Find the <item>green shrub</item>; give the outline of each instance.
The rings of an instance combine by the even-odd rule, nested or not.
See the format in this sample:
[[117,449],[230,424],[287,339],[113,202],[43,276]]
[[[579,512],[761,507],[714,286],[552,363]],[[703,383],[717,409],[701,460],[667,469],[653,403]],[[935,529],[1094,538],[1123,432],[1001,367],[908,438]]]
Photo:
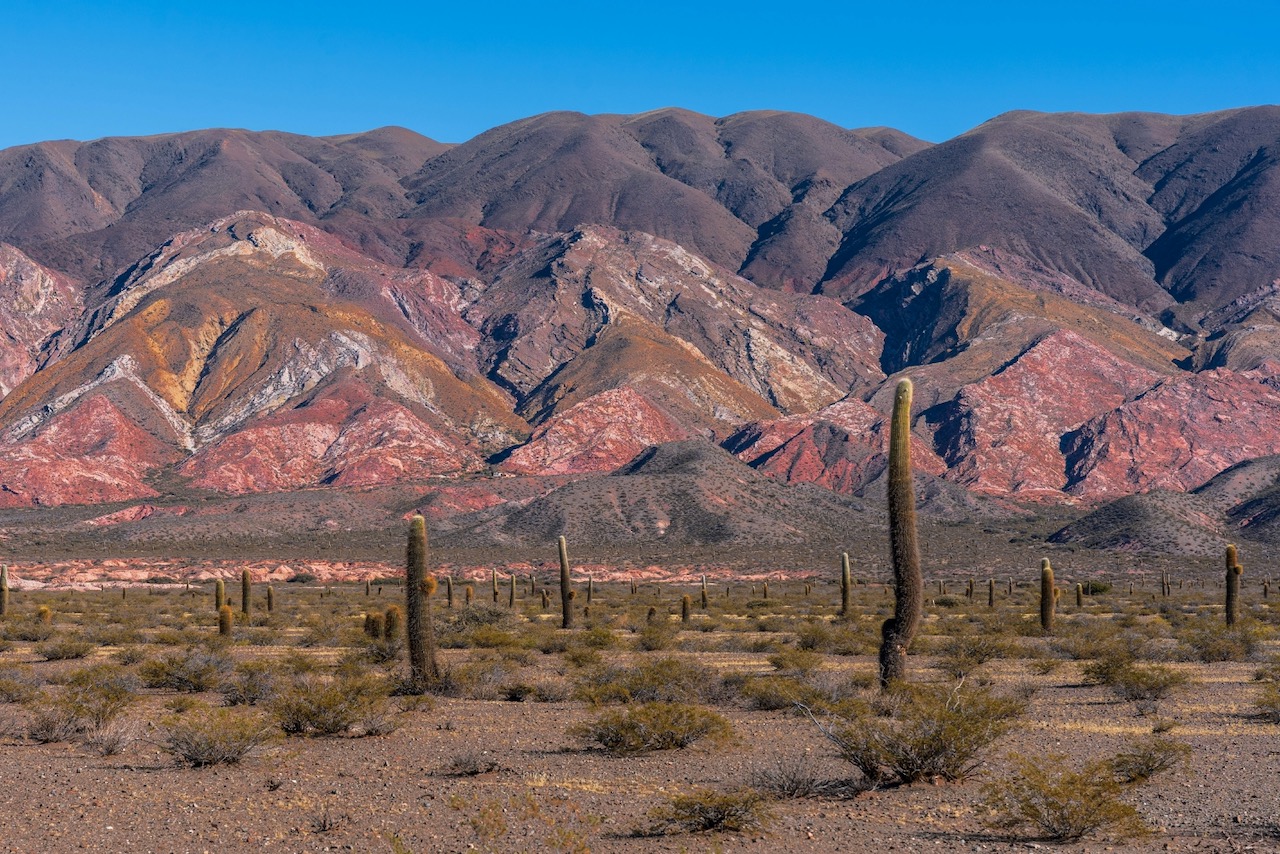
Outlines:
[[86,658],[95,648],[95,644],[74,638],[59,638],[35,645],[34,652],[48,661],[72,660]]
[[689,793],[668,796],[667,803],[653,809],[649,814],[654,823],[646,832],[650,835],[662,835],[674,833],[719,832],[756,832],[768,826],[772,819],[767,798],[758,791],[748,788],[722,792],[707,788],[698,788]]
[[932,779],[951,781],[968,778],[982,763],[981,752],[1009,729],[1015,719],[1026,711],[1025,699],[999,695],[984,687],[969,688],[962,685],[951,688],[944,686],[920,686],[904,689],[891,696],[883,709],[873,710],[864,705],[849,705],[835,710],[837,723],[829,727],[814,719],[824,734],[836,745],[841,755],[862,773],[870,787],[903,784]]
[[1178,656],[1184,660],[1209,663],[1223,661],[1247,661],[1255,656],[1263,639],[1263,630],[1256,624],[1241,621],[1231,628],[1217,622],[1204,622],[1190,626],[1179,634]]
[[1135,665],[1123,668],[1114,675],[1110,683],[1114,692],[1123,699],[1133,701],[1155,701],[1166,698],[1177,688],[1187,685],[1189,680],[1185,674],[1167,667],[1159,665],[1142,666]]
[[1109,761],[1118,782],[1124,785],[1143,784],[1156,774],[1169,770],[1188,759],[1192,752],[1190,745],[1175,740],[1155,735],[1136,740],[1125,750],[1118,753]]
[[203,767],[225,764],[237,764],[254,749],[273,740],[273,729],[257,715],[242,715],[230,709],[221,708],[190,714],[169,723],[164,728],[161,746],[183,764],[193,767]]
[[636,642],[637,648],[644,651],[662,651],[670,648],[679,632],[679,628],[673,624],[664,621],[647,624],[637,633]]
[[609,711],[592,720],[570,727],[569,734],[600,745],[609,752],[620,754],[632,754],[668,749],[682,749],[700,741],[716,743],[727,741],[733,737],[733,729],[728,720],[710,710],[689,704],[658,702],[650,702],[620,710]]
[[665,657],[652,661],[645,661],[629,667],[609,667],[584,673],[574,684],[573,697],[595,705],[611,702],[705,702],[715,699],[721,681],[714,670],[685,659]]
[[1093,762],[1076,772],[1065,768],[1066,758],[1058,755],[1037,755],[1032,757],[1012,756],[1018,768],[1013,776],[984,786],[987,807],[992,813],[991,826],[1007,830],[1030,829],[1036,838],[1054,842],[1073,842],[1099,831],[1106,831],[1120,840],[1144,835],[1149,832],[1135,808],[1119,799],[1126,787],[1117,780],[1112,764],[1105,761]]
[[267,709],[282,731],[291,735],[332,735],[354,733],[362,721],[377,716],[386,709],[390,686],[384,680],[368,675],[351,675],[328,678],[315,674],[302,674],[280,689],[267,704]]

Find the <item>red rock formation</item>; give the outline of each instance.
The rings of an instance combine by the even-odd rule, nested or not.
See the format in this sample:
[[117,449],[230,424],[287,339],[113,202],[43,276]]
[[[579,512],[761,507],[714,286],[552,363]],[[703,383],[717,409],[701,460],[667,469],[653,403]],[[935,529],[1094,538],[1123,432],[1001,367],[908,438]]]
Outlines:
[[1045,337],[1000,371],[959,391],[937,431],[938,446],[949,468],[946,476],[976,491],[996,495],[1014,495],[1020,498],[1063,498],[1061,490],[1067,485],[1066,462],[1060,447],[1062,436],[1085,422],[1122,404],[1161,379],[1159,374],[1119,359],[1108,351],[1073,332],[1062,329]]
[[157,496],[157,492],[143,481],[146,475],[178,457],[174,448],[141,429],[101,392],[87,397],[74,407],[50,419],[32,438],[11,439],[0,446],[0,507],[116,502]]
[[629,461],[648,446],[690,438],[687,430],[629,385],[600,393],[552,416],[537,429],[528,443],[516,449],[501,466],[503,470],[521,474],[570,474],[612,471]]
[[1237,462],[1280,452],[1280,391],[1226,368],[1164,381],[1136,399],[1090,421],[1068,436],[1065,443],[1070,493],[1093,499],[1111,498],[1161,487],[1182,492],[1200,485]]
[[[812,483],[846,494],[858,492],[882,473],[887,465],[888,441],[888,416],[856,398],[848,398],[825,408],[810,416],[797,416],[749,425],[726,444],[730,450],[759,471],[787,482]],[[947,466],[918,436],[912,443],[913,467],[936,476],[945,472]]]
[[198,487],[234,494],[264,491],[278,491],[323,485],[358,486],[480,471],[484,465],[460,437],[450,437],[426,423],[406,407],[374,396],[359,382],[336,385],[303,405],[271,415],[198,452],[178,469]]
[[0,399],[34,372],[38,364],[41,347],[50,336],[77,318],[82,307],[80,290],[68,277],[41,266],[13,247],[0,242]]

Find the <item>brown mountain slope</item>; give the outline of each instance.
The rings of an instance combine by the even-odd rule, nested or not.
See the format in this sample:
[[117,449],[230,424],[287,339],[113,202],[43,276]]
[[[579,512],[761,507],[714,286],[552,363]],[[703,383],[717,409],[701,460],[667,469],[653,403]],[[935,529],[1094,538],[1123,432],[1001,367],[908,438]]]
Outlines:
[[258,133],[219,129],[145,137],[108,138],[86,143],[56,142],[0,150],[0,239],[13,243],[46,264],[87,279],[111,275],[179,231],[209,222],[237,210],[255,209],[312,222],[340,211],[383,220],[396,217],[408,207],[399,180],[448,147],[399,128],[384,128],[370,133],[324,139],[273,132]]
[[[600,224],[644,232],[676,242],[719,265],[736,270],[746,261],[762,228],[811,193],[813,206],[825,207],[842,188],[925,144],[888,131],[850,132],[811,117],[784,113],[746,113],[719,119],[675,109],[630,116],[549,113],[493,129],[430,161],[406,183],[417,203],[413,217],[454,218],[506,230],[570,231],[584,224]],[[753,267],[762,282],[773,286],[802,278],[808,291],[812,274],[799,274],[791,268],[814,263],[794,252],[778,249]],[[830,225],[803,219],[824,233],[813,244],[830,243]]]

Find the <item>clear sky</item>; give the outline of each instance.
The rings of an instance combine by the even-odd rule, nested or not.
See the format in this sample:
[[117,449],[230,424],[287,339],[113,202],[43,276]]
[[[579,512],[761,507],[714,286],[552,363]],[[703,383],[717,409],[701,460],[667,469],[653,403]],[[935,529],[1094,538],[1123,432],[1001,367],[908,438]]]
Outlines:
[[490,127],[551,109],[631,113],[675,105],[718,116],[749,109],[801,110],[847,127],[889,125],[936,142],[1010,109],[1193,112],[1280,101],[1280,2],[1145,2],[862,2],[616,2],[344,2],[273,0],[261,3],[115,2],[0,0],[0,147],[51,139],[146,134],[220,126],[332,135],[398,124],[443,141],[460,142]]

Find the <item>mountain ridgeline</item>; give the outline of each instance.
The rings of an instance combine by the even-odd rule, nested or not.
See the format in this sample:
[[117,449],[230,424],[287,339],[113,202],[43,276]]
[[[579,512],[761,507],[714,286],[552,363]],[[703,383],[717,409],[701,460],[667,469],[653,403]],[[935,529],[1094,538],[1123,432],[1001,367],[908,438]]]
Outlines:
[[829,533],[881,512],[889,404],[899,375],[915,380],[913,457],[924,514],[949,519],[1009,518],[1046,504],[1094,511],[1055,535],[1059,541],[1136,551],[1212,553],[1232,531],[1267,542],[1275,535],[1273,458],[1280,446],[1280,108],[1269,105],[1194,116],[1007,113],[938,145],[886,128],[844,129],[806,115],[757,111],[717,119],[674,108],[634,116],[549,113],[505,125],[453,146],[395,127],[333,138],[228,130],[28,145],[0,151],[0,510],[77,506],[85,520],[146,528],[221,502],[326,489],[353,496],[390,488],[450,536],[513,544],[567,530],[625,543],[799,542],[807,521]]

